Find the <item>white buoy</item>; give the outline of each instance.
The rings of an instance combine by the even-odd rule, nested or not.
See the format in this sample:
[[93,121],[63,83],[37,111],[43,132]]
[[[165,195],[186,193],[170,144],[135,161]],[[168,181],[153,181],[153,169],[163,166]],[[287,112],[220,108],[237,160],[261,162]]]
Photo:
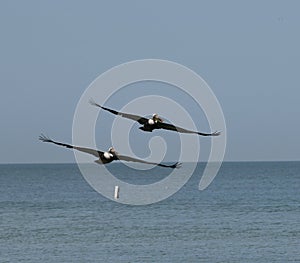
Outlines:
[[114,193],[114,199],[118,199],[119,197],[119,189],[120,191],[119,186],[115,186]]

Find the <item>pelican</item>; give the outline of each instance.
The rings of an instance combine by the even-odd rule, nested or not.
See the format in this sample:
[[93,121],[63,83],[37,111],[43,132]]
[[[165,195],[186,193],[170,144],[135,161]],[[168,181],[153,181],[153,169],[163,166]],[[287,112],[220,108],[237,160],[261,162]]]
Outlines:
[[43,142],[47,142],[73,149],[93,155],[99,159],[95,160],[95,162],[99,164],[105,164],[110,163],[113,161],[121,160],[119,161],[136,162],[147,164],[150,164],[168,168],[180,168],[181,164],[177,162],[175,164],[171,165],[167,165],[159,163],[150,162],[135,158],[123,155],[121,155],[115,151],[116,150],[112,147],[109,148],[108,151],[101,151],[88,148],[80,147],[67,144],[54,141],[51,139],[42,134],[38,138]]
[[120,112],[104,107],[98,104],[93,100],[91,98],[90,103],[90,104],[101,108],[104,110],[109,112],[115,115],[118,115],[122,117],[136,121],[143,126],[139,127],[139,129],[140,129],[147,132],[151,132],[156,129],[163,129],[177,132],[182,133],[195,134],[203,136],[219,136],[220,132],[217,131],[212,133],[206,133],[195,131],[188,130],[171,124],[165,123],[163,121],[156,113],[152,115],[152,118],[147,118],[137,115]]

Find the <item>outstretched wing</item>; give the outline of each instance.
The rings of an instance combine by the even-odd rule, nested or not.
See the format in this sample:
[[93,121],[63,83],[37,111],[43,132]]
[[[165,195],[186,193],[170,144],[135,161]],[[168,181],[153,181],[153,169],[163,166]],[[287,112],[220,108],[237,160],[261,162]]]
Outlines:
[[216,136],[220,135],[220,132],[206,133],[195,131],[188,130],[171,124],[161,122],[157,122],[159,123],[156,123],[156,128],[159,129],[163,129],[167,130],[176,131],[180,133],[184,133],[197,134],[203,136]]
[[92,99],[90,99],[90,104],[101,108],[113,114],[136,121],[143,125],[147,123],[148,121],[148,119],[137,115],[125,113],[116,111],[102,106],[98,104]]
[[157,165],[158,166],[170,168],[179,168],[181,167],[181,163],[176,162],[175,164],[171,165],[167,165],[159,163],[149,162],[139,159],[127,156],[121,155],[117,155],[117,157],[116,158],[120,160],[131,162],[137,162],[147,164]]
[[49,142],[57,145],[62,146],[69,148],[75,149],[79,151],[87,153],[99,158],[103,153],[104,152],[88,148],[80,147],[75,146],[67,144],[54,141],[42,134],[39,136],[39,140],[43,141],[44,142]]

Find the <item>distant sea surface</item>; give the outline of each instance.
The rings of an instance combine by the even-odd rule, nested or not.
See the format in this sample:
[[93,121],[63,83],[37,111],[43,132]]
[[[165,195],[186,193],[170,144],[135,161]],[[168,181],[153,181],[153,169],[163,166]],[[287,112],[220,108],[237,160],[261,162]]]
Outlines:
[[[167,262],[300,262],[300,162],[234,162],[223,164],[217,176],[210,186],[202,192],[197,189],[204,165],[200,163],[188,183],[176,194],[158,203],[142,206],[124,205],[107,199],[92,189],[82,176],[76,164],[52,164],[0,165],[0,262]],[[145,184],[161,179],[158,175],[163,168],[155,168],[142,177],[126,172],[126,165],[110,164],[114,172],[127,176],[130,183]]]

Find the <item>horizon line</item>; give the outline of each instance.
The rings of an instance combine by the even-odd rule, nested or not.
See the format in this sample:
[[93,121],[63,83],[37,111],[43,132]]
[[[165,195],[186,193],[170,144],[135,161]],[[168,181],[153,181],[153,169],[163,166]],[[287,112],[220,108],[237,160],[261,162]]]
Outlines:
[[[62,164],[77,164],[77,162],[10,162],[5,163],[0,162],[0,165],[44,165],[53,164],[57,165]],[[300,162],[300,160],[225,160],[227,161],[222,161],[222,163],[252,163],[256,162],[258,163],[267,162],[271,163],[272,162]],[[177,161],[165,161],[163,162],[160,163],[168,163],[179,162]],[[207,161],[199,161],[196,163],[207,163]],[[193,163],[195,162],[182,161],[182,163]],[[85,163],[79,163],[82,164],[93,164],[89,162]],[[213,163],[215,162],[210,162]]]

